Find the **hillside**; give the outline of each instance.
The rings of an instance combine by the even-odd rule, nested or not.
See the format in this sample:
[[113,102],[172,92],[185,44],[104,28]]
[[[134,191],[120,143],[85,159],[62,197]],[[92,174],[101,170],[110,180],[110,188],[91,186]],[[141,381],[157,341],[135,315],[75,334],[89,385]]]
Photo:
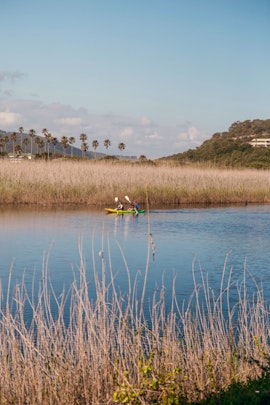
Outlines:
[[252,121],[248,120],[241,122],[237,121],[230,126],[227,132],[215,133],[210,139],[203,142],[202,145],[194,149],[190,149],[185,152],[172,155],[159,160],[172,160],[183,164],[198,163],[210,163],[219,166],[241,167],[260,168],[270,168],[270,147],[254,147],[249,143],[255,138],[270,138],[270,119],[264,120],[256,119]]

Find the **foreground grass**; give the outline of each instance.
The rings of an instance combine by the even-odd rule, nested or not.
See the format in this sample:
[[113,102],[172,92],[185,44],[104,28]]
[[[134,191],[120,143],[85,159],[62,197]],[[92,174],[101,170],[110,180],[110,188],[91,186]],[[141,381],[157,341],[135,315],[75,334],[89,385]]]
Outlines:
[[[222,393],[230,389],[235,390],[233,395],[245,390],[249,391],[249,381],[261,378],[261,382],[269,380],[270,359],[269,338],[270,331],[269,314],[262,292],[255,283],[255,292],[250,299],[245,287],[247,274],[244,268],[244,280],[235,287],[238,295],[238,301],[230,306],[231,278],[230,270],[226,275],[226,265],[221,280],[220,293],[215,296],[201,270],[193,269],[194,291],[186,305],[179,303],[172,285],[170,310],[165,307],[165,287],[150,297],[150,315],[146,316],[143,288],[147,280],[147,263],[142,291],[138,297],[136,286],[129,285],[127,294],[118,292],[110,258],[109,241],[105,251],[98,255],[99,261],[93,260],[93,268],[90,277],[86,269],[83,254],[80,247],[81,262],[69,292],[64,292],[57,298],[50,283],[45,259],[39,289],[36,299],[33,289],[29,294],[23,281],[15,286],[13,294],[8,287],[5,302],[2,297],[0,317],[0,404],[104,404],[190,404],[211,398],[212,404],[219,403]],[[95,282],[96,300],[89,299],[88,282]],[[32,322],[25,320],[25,307],[32,310]],[[130,280],[128,267],[123,256],[123,263],[126,267],[127,280]],[[53,301],[57,308],[57,314],[51,310]],[[63,315],[68,307],[68,321]]]
[[137,198],[142,205],[150,207],[185,204],[270,203],[270,179],[269,172],[248,169],[240,170],[221,169],[200,167],[186,167],[167,165],[157,165],[137,164],[125,162],[73,161],[69,160],[53,161],[23,161],[19,165],[6,160],[0,160],[0,203],[23,204],[41,204],[45,205],[60,204],[83,204],[101,206],[114,204],[114,196],[122,198],[127,194],[132,198]]

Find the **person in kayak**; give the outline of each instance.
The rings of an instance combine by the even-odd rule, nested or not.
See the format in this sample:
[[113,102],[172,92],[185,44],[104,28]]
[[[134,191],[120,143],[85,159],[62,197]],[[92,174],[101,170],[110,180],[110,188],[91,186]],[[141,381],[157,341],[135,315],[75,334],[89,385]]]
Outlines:
[[117,206],[117,209],[120,210],[124,210],[124,206],[122,202],[120,200]]
[[135,199],[131,204],[131,207],[128,209],[133,211],[134,209],[137,213],[139,210],[139,205],[137,201]]

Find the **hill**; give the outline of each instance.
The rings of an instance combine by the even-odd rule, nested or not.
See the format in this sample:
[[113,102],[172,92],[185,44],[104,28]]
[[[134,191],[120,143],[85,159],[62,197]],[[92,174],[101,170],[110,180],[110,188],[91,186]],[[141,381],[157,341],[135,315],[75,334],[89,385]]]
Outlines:
[[219,166],[239,167],[262,168],[270,168],[270,147],[260,146],[252,146],[251,141],[254,139],[270,138],[270,119],[264,120],[256,119],[252,121],[248,120],[242,122],[238,121],[232,124],[229,128],[227,132],[215,133],[210,139],[203,142],[203,144],[195,149],[190,149],[185,152],[176,154],[158,160],[172,160],[182,164],[199,163],[210,163]]

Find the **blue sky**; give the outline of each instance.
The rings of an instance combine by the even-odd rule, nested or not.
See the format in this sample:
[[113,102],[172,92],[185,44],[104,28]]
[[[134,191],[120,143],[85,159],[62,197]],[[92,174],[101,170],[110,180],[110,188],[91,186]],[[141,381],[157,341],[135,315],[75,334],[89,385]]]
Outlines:
[[76,146],[80,147],[79,135],[86,132],[90,151],[93,139],[99,140],[98,152],[105,152],[103,141],[107,138],[111,140],[110,154],[119,153],[118,144],[123,141],[126,145],[125,154],[155,158],[181,152],[196,147],[217,132],[226,131],[234,121],[270,118],[270,0],[125,0],[1,0],[0,83],[0,130],[17,131],[21,125],[27,133],[33,127],[39,135],[44,127],[60,140],[62,136],[74,136],[77,140]]

